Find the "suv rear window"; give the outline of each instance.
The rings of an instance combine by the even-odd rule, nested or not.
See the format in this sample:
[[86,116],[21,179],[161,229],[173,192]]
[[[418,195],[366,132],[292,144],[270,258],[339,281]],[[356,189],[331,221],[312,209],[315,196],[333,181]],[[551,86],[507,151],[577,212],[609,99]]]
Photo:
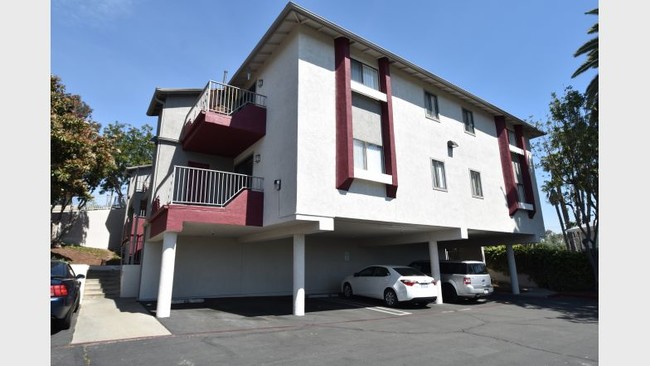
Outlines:
[[446,274],[488,274],[487,268],[484,263],[461,263],[445,262],[441,262],[440,267],[441,273]]
[[487,268],[486,268],[485,264],[481,263],[468,263],[467,266],[467,274],[488,274]]

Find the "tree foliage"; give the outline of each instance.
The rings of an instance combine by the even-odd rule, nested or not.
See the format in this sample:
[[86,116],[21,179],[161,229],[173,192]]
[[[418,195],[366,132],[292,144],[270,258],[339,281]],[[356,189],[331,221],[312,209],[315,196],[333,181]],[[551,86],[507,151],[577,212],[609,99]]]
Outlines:
[[[59,208],[58,217],[53,220],[60,222],[66,208],[72,204],[73,198],[78,198],[81,207],[92,198],[91,194],[109,170],[115,168],[115,162],[112,156],[112,149],[110,143],[99,134],[100,125],[91,120],[91,109],[86,103],[82,101],[80,96],[67,93],[65,87],[58,76],[51,75],[51,134],[50,151],[51,173],[51,212],[54,213],[55,209]],[[52,235],[53,242],[58,242],[73,223],[69,221],[67,227],[62,228],[58,236]]]
[[568,86],[563,96],[559,97],[553,92],[550,107],[551,119],[545,123],[538,123],[538,128],[547,134],[534,148],[542,152],[539,164],[550,177],[542,187],[550,203],[558,208],[560,222],[566,238],[566,229],[577,226],[586,240],[582,243],[588,255],[594,270],[594,274],[597,278],[598,208],[599,189],[598,182],[599,171],[598,156],[598,118],[592,118],[592,113],[598,113],[589,106],[585,96]]
[[[574,57],[578,57],[586,55],[587,57],[583,64],[579,66],[572,76],[574,78],[591,69],[598,69],[598,55],[599,43],[598,36],[596,36],[585,43],[574,53]],[[597,110],[598,100],[598,74],[596,74],[586,88],[585,94],[587,99],[587,104]],[[591,35],[598,33],[598,21],[586,32]],[[597,8],[585,13],[585,14],[598,16],[598,8]]]
[[145,124],[139,129],[124,123],[120,123],[116,121],[103,129],[103,137],[109,141],[113,148],[113,157],[115,161],[115,166],[107,172],[106,176],[100,185],[100,193],[115,192],[118,196],[119,201],[123,202],[123,194],[122,189],[129,180],[125,173],[128,167],[148,164],[152,163],[155,145],[152,141],[153,135],[151,126]]
[[100,135],[100,125],[91,120],[91,109],[86,103],[82,101],[80,96],[67,93],[59,77],[51,75],[51,137],[50,150],[51,168],[51,199],[52,211],[56,205],[68,206],[74,197],[78,198],[82,205],[88,200],[92,198],[91,193],[104,177],[107,171],[115,167],[115,162],[112,156],[112,149],[110,143]]

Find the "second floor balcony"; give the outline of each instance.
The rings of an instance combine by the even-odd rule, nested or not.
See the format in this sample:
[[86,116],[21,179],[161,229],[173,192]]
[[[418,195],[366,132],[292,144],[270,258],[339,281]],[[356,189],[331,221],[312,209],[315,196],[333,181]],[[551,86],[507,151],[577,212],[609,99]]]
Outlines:
[[245,226],[262,226],[263,212],[263,178],[229,172],[181,166],[174,166],[173,170],[161,183],[155,192],[149,224],[151,224],[151,238],[165,231],[182,232],[184,223],[194,223]]
[[213,81],[209,81],[195,104],[187,114],[181,136],[183,150],[230,157],[236,156],[263,137],[266,131],[266,96],[232,86]]

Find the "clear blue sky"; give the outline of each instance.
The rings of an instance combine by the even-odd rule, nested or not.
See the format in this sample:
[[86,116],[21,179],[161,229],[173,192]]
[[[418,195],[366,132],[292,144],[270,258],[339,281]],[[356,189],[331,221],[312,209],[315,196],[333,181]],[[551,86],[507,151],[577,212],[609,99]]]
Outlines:
[[[586,32],[599,18],[584,13],[598,6],[598,1],[537,0],[397,1],[303,0],[295,3],[410,61],[520,118],[533,122],[546,119],[552,92],[560,94],[569,84],[582,92],[595,73],[588,73],[575,79],[570,76],[585,59],[572,57],[578,47],[591,38]],[[104,125],[117,121],[137,126],[148,124],[155,126],[156,119],[145,114],[155,87],[176,88],[203,87],[209,79],[221,81],[225,69],[232,76],[286,4],[282,1],[256,0],[251,1],[67,0],[52,0],[51,5],[51,73],[60,76],[68,92],[79,95],[93,110],[92,118]],[[554,209],[544,202],[542,210],[547,230],[561,232]],[[546,178],[537,170],[538,186]]]

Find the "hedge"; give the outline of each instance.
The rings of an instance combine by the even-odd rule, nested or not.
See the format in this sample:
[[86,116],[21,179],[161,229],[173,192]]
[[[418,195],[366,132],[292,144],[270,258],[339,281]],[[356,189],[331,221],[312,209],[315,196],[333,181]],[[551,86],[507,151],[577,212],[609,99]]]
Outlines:
[[[585,253],[569,251],[559,246],[540,244],[531,245],[512,245],[518,273],[527,274],[538,286],[555,291],[578,291],[593,290],[596,286],[592,268]],[[488,268],[508,274],[509,272],[505,245],[485,247],[485,257]]]

